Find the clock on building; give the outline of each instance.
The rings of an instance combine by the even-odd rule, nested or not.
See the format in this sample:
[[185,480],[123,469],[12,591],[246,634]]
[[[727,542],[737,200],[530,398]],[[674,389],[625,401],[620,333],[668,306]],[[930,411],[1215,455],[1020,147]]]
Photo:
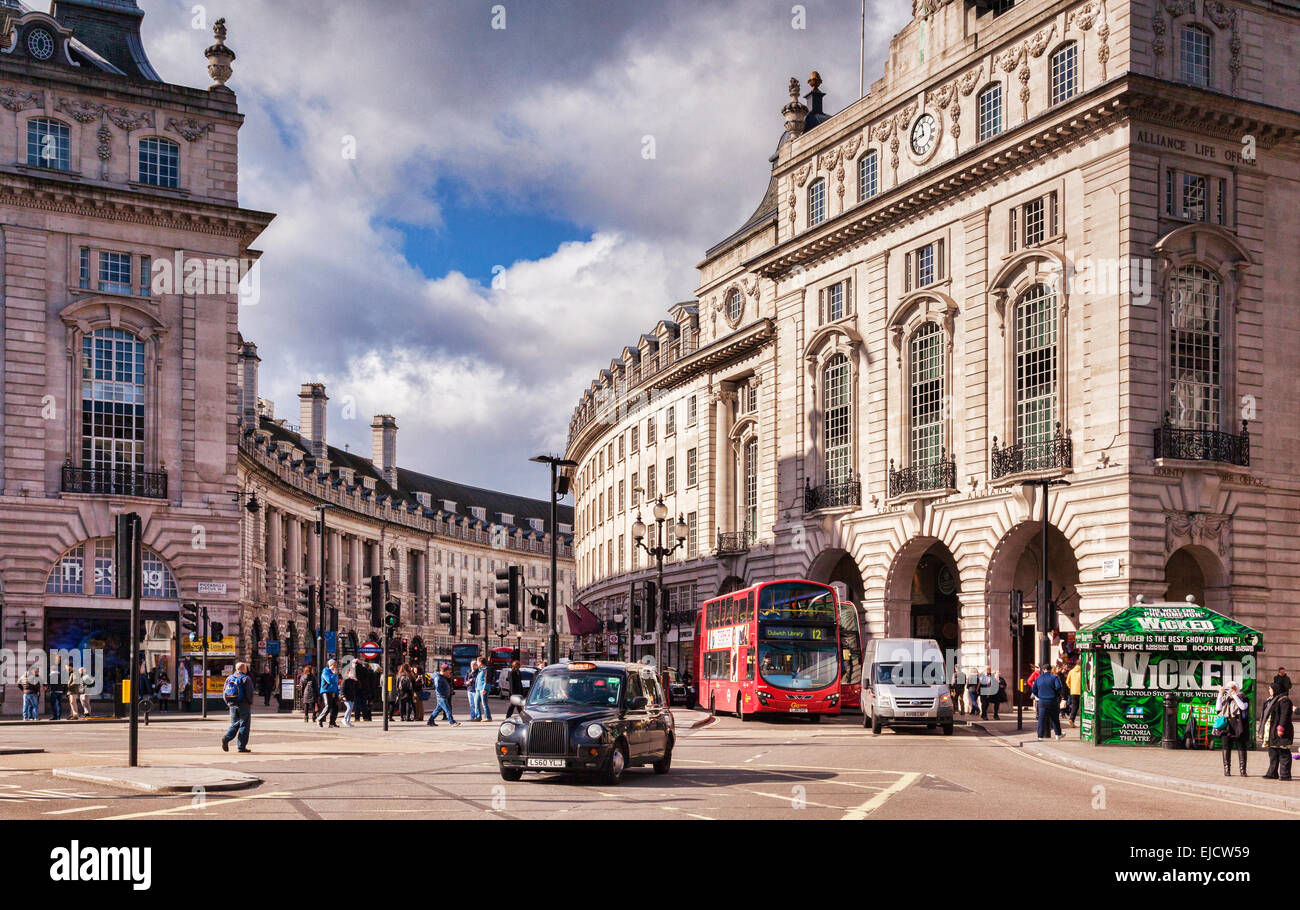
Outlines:
[[956,581],[950,569],[946,566],[941,566],[937,576],[937,587],[939,592],[944,595],[952,595],[956,590]]
[[28,52],[34,58],[40,60],[48,60],[53,56],[55,49],[55,41],[50,32],[43,28],[36,27],[29,30],[26,42]]
[[933,147],[938,135],[938,125],[934,116],[928,113],[923,113],[914,123],[911,131],[910,142],[913,153],[919,156],[926,156]]

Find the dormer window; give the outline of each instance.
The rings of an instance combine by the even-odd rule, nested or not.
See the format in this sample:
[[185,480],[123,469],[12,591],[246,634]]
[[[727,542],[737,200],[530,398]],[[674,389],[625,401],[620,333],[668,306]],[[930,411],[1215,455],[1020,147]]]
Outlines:
[[31,166],[63,171],[70,171],[70,146],[68,126],[58,121],[47,118],[35,118],[28,121],[27,132],[27,164]]
[[179,145],[172,141],[155,137],[147,137],[140,140],[138,174],[140,183],[166,188],[179,188]]
[[483,507],[479,507],[471,507],[470,511],[474,517],[480,520],[486,520],[486,509]]

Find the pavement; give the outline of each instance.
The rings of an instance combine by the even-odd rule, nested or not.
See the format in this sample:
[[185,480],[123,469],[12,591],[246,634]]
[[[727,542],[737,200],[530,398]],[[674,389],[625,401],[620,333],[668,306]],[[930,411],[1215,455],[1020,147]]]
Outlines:
[[1247,777],[1240,777],[1235,754],[1232,763],[1232,777],[1224,776],[1221,753],[1217,751],[1170,749],[1154,747],[1099,746],[1081,740],[1079,729],[1063,724],[1064,739],[1039,741],[1036,735],[1036,716],[1026,709],[1023,731],[1017,731],[1014,713],[1000,720],[974,720],[972,727],[1040,760],[1086,772],[1128,782],[1251,805],[1300,813],[1300,772],[1293,782],[1262,779],[1269,760],[1264,749],[1248,753]]
[[208,767],[163,766],[123,767],[107,767],[54,768],[51,773],[55,777],[157,793],[174,792],[222,791],[248,788],[261,783],[262,779],[254,775]]

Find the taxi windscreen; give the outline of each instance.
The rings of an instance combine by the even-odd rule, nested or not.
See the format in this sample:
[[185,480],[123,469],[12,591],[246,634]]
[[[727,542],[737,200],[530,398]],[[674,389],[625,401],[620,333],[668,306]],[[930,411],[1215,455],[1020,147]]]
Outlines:
[[548,705],[571,705],[601,707],[614,707],[618,705],[624,680],[619,674],[595,670],[589,671],[574,671],[548,668],[538,676],[529,691],[527,702],[529,706]]

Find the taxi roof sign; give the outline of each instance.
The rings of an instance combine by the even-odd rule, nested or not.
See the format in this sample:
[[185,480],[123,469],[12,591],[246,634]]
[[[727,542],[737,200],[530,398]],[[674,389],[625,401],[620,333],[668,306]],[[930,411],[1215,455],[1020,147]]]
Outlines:
[[578,670],[592,670],[596,669],[596,664],[588,662],[569,662],[567,666],[569,669]]

